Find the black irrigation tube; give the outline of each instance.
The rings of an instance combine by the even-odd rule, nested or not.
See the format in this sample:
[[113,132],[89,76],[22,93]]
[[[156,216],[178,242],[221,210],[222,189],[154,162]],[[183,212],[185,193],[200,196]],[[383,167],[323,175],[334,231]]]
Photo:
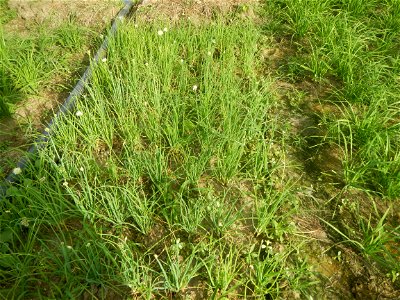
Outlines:
[[[92,75],[92,65],[90,64],[87,68],[82,76],[67,98],[61,106],[56,114],[47,125],[46,130],[43,131],[41,135],[28,150],[26,155],[19,160],[16,166],[19,170],[23,171],[26,167],[34,155],[36,155],[40,149],[44,148],[47,144],[51,135],[52,129],[55,125],[57,120],[64,115],[69,112],[75,107],[75,103],[77,99],[83,92]],[[93,63],[97,63],[103,56],[108,47],[109,39],[115,35],[118,27],[118,23],[130,14],[135,7],[135,11],[142,1],[138,1],[134,2],[130,0],[122,0],[126,4],[119,12],[114,19],[110,31],[97,51],[93,59]],[[20,176],[14,172],[15,168],[6,178],[3,183],[0,184],[0,199],[1,199],[7,196],[7,189],[13,184],[17,182]]]

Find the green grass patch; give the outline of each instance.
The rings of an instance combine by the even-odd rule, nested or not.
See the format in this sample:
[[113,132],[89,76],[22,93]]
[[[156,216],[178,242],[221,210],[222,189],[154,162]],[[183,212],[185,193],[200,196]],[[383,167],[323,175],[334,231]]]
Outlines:
[[96,32],[78,24],[76,20],[72,17],[57,28],[53,29],[49,29],[44,25],[36,25],[36,31],[26,35],[19,35],[14,32],[0,30],[0,104],[0,117],[3,116],[11,115],[19,101],[25,99],[30,96],[36,96],[41,94],[46,89],[54,92],[63,89],[73,83],[63,83],[60,88],[60,78],[65,78],[74,74],[82,67],[80,65],[85,49],[88,50],[88,44],[96,41]]
[[[5,298],[120,297],[175,299],[215,299],[331,297],[362,297],[364,292],[357,290],[360,279],[368,281],[368,294],[394,296],[399,284],[399,229],[396,205],[400,194],[400,166],[398,72],[399,12],[395,1],[300,1],[270,0],[256,19],[248,19],[240,8],[225,19],[215,13],[212,19],[195,25],[189,21],[122,23],[104,58],[93,64],[93,78],[71,113],[56,120],[50,141],[23,173],[21,181],[7,191],[9,197],[0,203],[0,295]],[[24,66],[15,74],[3,67],[13,88],[5,91],[27,94],[41,89],[49,69],[49,78],[63,69],[56,54],[67,60],[85,43],[73,18],[50,35],[20,41],[18,50],[11,54],[9,44],[3,43],[4,55],[20,55]],[[17,59],[8,59],[3,66],[17,65]],[[35,69],[45,72],[36,83]],[[50,43],[54,52],[45,52]],[[68,55],[62,56],[60,49],[66,49]],[[343,276],[337,285],[335,276]],[[374,288],[379,280],[386,283]],[[28,84],[18,85],[24,79]]]
[[400,100],[397,90],[399,82],[398,74],[399,62],[398,44],[400,37],[399,28],[393,26],[400,21],[399,5],[397,1],[369,1],[367,5],[361,1],[310,1],[275,1],[274,5],[278,18],[279,25],[274,25],[292,36],[297,45],[298,51],[296,55],[289,59],[285,72],[294,74],[295,80],[309,79],[317,83],[331,84],[333,88],[329,96],[322,100],[336,103],[341,112],[335,116],[327,116],[325,125],[330,128],[328,137],[332,142],[340,144],[345,156],[343,161],[347,185],[368,189],[390,198],[396,198],[400,193],[399,179],[400,174],[398,154],[400,150],[398,125],[399,117],[397,108]]
[[[341,220],[333,215],[334,224],[327,227],[335,233],[341,232],[338,239],[355,246],[362,254],[378,263],[387,272],[395,274],[399,269],[398,256],[390,249],[398,240],[399,232],[395,220],[388,218],[389,211],[393,213],[393,207],[389,206],[388,210],[377,209],[376,201],[397,203],[400,195],[400,149],[398,76],[399,66],[399,52],[398,44],[400,37],[398,24],[400,20],[399,1],[338,1],[334,0],[318,1],[274,1],[264,8],[267,16],[275,16],[275,20],[268,23],[265,29],[269,32],[290,40],[290,46],[296,51],[289,54],[278,72],[295,86],[305,82],[315,87],[326,87],[313,101],[332,109],[324,111],[312,112],[319,119],[319,129],[324,131],[313,138],[317,140],[314,149],[321,149],[328,144],[339,151],[338,157],[342,164],[341,174],[336,174],[335,184],[344,184],[343,191],[356,190],[369,196],[349,198],[343,196],[342,191],[335,199],[338,203],[339,210],[349,210],[352,217]],[[369,203],[371,197],[375,210],[362,208],[364,202]]]
[[15,12],[9,8],[8,4],[8,0],[0,0],[0,25],[7,23],[7,22],[15,17]]
[[[279,150],[286,142],[272,113],[277,106],[270,79],[262,75],[258,57],[260,31],[251,21],[235,20],[228,24],[222,19],[206,25],[197,26],[184,22],[177,24],[125,24],[110,43],[107,57],[94,66],[93,79],[85,94],[79,101],[75,112],[58,122],[48,147],[39,153],[39,160],[25,171],[22,185],[8,190],[13,202],[5,202],[1,226],[5,235],[3,242],[3,281],[6,287],[2,293],[8,297],[23,293],[27,297],[46,295],[45,290],[36,283],[44,282],[50,297],[69,295],[73,297],[92,292],[93,285],[103,294],[113,287],[120,293],[130,293],[139,297],[184,297],[192,292],[206,298],[279,296],[285,293],[306,293],[307,282],[301,280],[309,271],[292,253],[297,247],[287,242],[288,234],[294,230],[287,219],[296,202],[291,184],[285,181],[284,152]],[[19,270],[10,267],[18,262]],[[6,222],[8,216],[14,222]]]

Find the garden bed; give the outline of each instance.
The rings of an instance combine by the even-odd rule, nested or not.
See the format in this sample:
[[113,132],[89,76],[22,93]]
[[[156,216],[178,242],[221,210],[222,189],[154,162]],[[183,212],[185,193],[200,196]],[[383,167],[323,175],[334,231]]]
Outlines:
[[[353,3],[348,5],[331,0],[323,3],[295,1],[271,1],[267,5],[246,1],[145,1],[131,21],[124,22],[110,43],[106,56],[94,67],[93,77],[74,110],[57,122],[48,144],[22,174],[21,183],[10,188],[7,197],[1,202],[0,233],[0,288],[3,297],[54,298],[149,299],[352,299],[399,298],[399,225],[398,152],[398,119],[396,87],[398,59],[395,41],[400,38],[396,25],[400,14],[389,0],[361,7]],[[369,13],[379,8],[377,16]]]

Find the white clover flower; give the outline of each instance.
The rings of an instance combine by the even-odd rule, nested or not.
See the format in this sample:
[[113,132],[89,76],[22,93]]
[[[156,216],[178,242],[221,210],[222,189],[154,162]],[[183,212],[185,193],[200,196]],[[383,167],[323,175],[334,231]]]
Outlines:
[[105,56],[103,59],[102,57],[102,62],[106,62],[107,60],[107,58]]
[[168,31],[168,28],[166,27],[164,27],[163,31],[166,32]]
[[197,91],[198,87],[197,85],[193,85],[192,89],[193,91]]
[[21,168],[17,167],[18,168],[14,168],[12,172],[13,174],[17,175],[21,174],[22,171]]
[[164,33],[164,31],[162,30],[158,30],[157,34],[160,36],[162,36]]
[[83,114],[83,112],[81,111],[77,111],[76,114],[77,117],[81,117]]

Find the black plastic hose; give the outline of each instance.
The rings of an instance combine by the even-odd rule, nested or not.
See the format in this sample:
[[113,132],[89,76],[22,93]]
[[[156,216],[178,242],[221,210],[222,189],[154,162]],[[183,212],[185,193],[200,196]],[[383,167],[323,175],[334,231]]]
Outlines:
[[[7,194],[7,189],[14,183],[18,182],[20,176],[19,172],[14,172],[15,169],[23,171],[33,156],[37,154],[39,150],[45,147],[51,135],[52,129],[55,125],[56,121],[61,117],[72,110],[75,106],[75,102],[84,90],[92,75],[92,64],[87,67],[87,68],[82,76],[65,101],[60,107],[57,113],[48,124],[46,130],[43,131],[41,135],[33,144],[27,152],[27,154],[18,161],[16,167],[6,178],[2,184],[0,184],[0,199],[4,198]],[[132,12],[134,7],[135,11],[142,1],[123,0],[125,5],[115,17],[110,31],[97,51],[93,59],[94,65],[103,57],[108,46],[108,42],[115,34],[120,22]]]

